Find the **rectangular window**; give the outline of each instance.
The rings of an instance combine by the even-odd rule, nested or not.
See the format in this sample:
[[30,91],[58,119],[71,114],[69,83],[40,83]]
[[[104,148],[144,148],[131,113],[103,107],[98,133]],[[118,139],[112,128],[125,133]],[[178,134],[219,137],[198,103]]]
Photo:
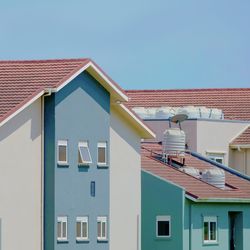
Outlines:
[[58,164],[67,164],[68,157],[67,156],[68,152],[67,154],[67,140],[58,140]]
[[98,165],[107,165],[107,143],[105,142],[99,142],[98,145]]
[[76,238],[79,242],[80,241],[88,240],[88,217],[86,216],[82,217],[77,217],[76,220]]
[[207,156],[209,159],[221,164],[224,164],[224,154],[220,153],[208,153]]
[[217,217],[215,216],[206,216],[204,217],[203,226],[203,233],[204,243],[217,243]]
[[171,217],[169,216],[157,216],[156,219],[156,236],[159,237],[170,237],[171,235]]
[[79,142],[78,147],[78,163],[81,164],[88,164],[92,163],[92,160],[89,149],[88,142]]
[[101,241],[102,240],[107,240],[107,217],[105,216],[101,217],[97,217],[97,239]]
[[91,181],[90,188],[90,193],[92,197],[95,197],[95,181]]
[[57,220],[57,240],[60,241],[67,241],[67,217],[65,216],[61,217],[58,217]]

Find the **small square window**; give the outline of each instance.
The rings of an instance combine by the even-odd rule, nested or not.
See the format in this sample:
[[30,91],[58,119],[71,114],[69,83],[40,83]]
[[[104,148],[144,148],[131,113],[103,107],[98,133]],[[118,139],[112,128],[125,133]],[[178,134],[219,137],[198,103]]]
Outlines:
[[98,145],[98,165],[107,165],[107,143],[105,142],[99,142]]
[[77,241],[83,241],[88,240],[88,217],[86,216],[82,217],[77,217],[76,220],[76,237]]
[[100,241],[107,240],[107,217],[105,216],[101,216],[103,217],[97,217],[97,239]]
[[68,163],[68,159],[66,158],[68,158],[67,145],[67,140],[59,140],[58,143],[58,164],[66,164]]
[[203,221],[203,237],[204,243],[217,243],[217,217],[215,216],[204,216]]
[[67,217],[65,216],[61,217],[58,217],[57,220],[57,240],[60,241],[67,241]]
[[78,163],[81,164],[88,164],[92,163],[92,160],[89,149],[88,142],[79,142],[78,147]]
[[161,238],[162,237],[170,237],[171,235],[171,217],[169,216],[157,216],[156,219],[156,236]]

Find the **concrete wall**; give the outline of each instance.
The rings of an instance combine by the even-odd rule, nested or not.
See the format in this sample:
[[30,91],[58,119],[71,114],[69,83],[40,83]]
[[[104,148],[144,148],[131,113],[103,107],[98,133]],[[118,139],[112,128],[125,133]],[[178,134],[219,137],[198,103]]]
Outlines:
[[[186,135],[186,142],[190,150],[195,151],[197,150],[197,120],[187,120],[183,122],[182,122],[181,126],[184,131],[185,131]],[[163,134],[165,130],[169,128],[169,121],[167,120],[146,120],[145,123],[154,131],[156,135],[156,139],[152,139],[154,140],[161,141],[163,140]],[[180,126],[172,123],[171,122],[171,127],[178,127]]]
[[248,175],[250,175],[250,148],[246,149],[243,148],[239,150],[237,149],[230,149],[229,152],[229,165],[239,171]]
[[41,249],[41,168],[41,128],[41,98],[10,120],[0,128],[0,218],[1,222],[0,249],[7,250],[23,249],[28,250]]
[[224,157],[224,164],[229,166],[229,144],[231,140],[246,128],[248,124],[243,122],[237,121],[239,122],[232,121],[198,120],[197,123],[197,152],[205,156],[206,156],[208,151],[211,152],[225,152]]
[[[183,241],[184,215],[184,190],[176,186],[142,171],[142,250],[163,250],[167,249],[176,250],[182,250],[185,245]],[[171,238],[156,238],[156,216],[160,215],[171,215]]]
[[[183,243],[191,248],[186,248],[184,249],[195,250],[208,249],[214,250],[229,249],[229,219],[228,212],[242,212],[243,220],[243,238],[242,247],[237,248],[243,250],[250,249],[250,244],[249,240],[250,234],[250,204],[236,204],[228,203],[220,204],[216,203],[210,204],[207,203],[201,204],[189,202],[189,209],[184,211],[188,211],[188,214],[185,214],[185,217],[189,217],[189,221],[191,221],[191,226],[190,237],[191,241]],[[203,216],[217,216],[218,230],[218,243],[210,245],[204,245],[203,240]],[[236,230],[236,233],[241,233],[240,230]],[[187,229],[187,226],[184,227]]]
[[110,250],[140,250],[140,226],[141,204],[141,185],[140,144],[140,139],[137,133],[131,127],[125,119],[113,108],[111,109],[110,132],[110,219]]
[[[108,226],[110,222],[109,209],[109,165],[100,168],[97,164],[97,142],[107,142],[108,158],[109,160],[110,106],[110,97],[108,92],[95,80],[88,73],[84,72],[57,93],[51,96],[46,104],[45,129],[48,134],[45,135],[46,155],[46,162],[45,166],[46,172],[45,212],[45,238],[46,250],[50,250],[54,249],[58,250],[67,249],[75,250],[80,249],[88,249],[105,250],[109,249],[109,231],[108,234],[108,240],[101,242],[97,240],[97,216],[108,216]],[[88,216],[89,220],[89,241],[83,242],[76,241],[76,216]],[[88,141],[92,162],[87,166],[78,166],[78,141]],[[56,225],[58,216],[67,216],[68,222],[68,242],[57,242],[57,229]],[[68,165],[62,166],[57,164],[57,140],[68,140]],[[90,185],[91,181],[95,181],[96,185],[96,196],[92,197],[90,191]]]

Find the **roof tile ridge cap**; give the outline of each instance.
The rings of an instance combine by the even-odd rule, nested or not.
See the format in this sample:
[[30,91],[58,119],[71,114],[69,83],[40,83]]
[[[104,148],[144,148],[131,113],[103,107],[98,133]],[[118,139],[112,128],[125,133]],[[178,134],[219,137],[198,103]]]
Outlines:
[[59,58],[57,59],[30,59],[10,60],[0,60],[0,64],[6,63],[10,64],[19,63],[39,63],[56,62],[72,62],[77,61],[82,62],[90,60],[90,58]]
[[31,95],[30,95],[22,101],[22,102],[15,106],[5,114],[1,117],[0,118],[0,123],[1,123],[6,119],[17,111],[21,108],[27,103],[35,97],[35,96],[44,91],[44,87],[40,87],[40,88]]
[[58,87],[66,81],[75,74],[83,67],[88,64],[91,60],[89,59],[87,59],[84,61],[78,66],[64,77],[54,86],[51,88],[56,88]]

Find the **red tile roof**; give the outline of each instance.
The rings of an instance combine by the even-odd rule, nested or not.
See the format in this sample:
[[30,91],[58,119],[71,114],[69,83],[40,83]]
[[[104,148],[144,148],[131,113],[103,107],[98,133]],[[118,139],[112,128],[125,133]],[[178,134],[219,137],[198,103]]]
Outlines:
[[[215,199],[219,198],[238,199],[250,199],[250,182],[231,173],[225,170],[226,185],[227,184],[237,189],[225,189],[225,190],[218,188],[203,181],[185,173],[172,166],[165,164],[159,160],[156,159],[151,153],[151,151],[157,153],[162,153],[162,146],[156,143],[142,143],[142,169],[147,171],[162,178],[174,183],[184,188],[186,193],[197,199]],[[202,170],[213,168],[217,168],[217,167],[209,163],[187,154],[186,161],[186,165],[192,167]]]
[[55,88],[68,79],[90,61],[87,59],[70,59],[66,60],[41,60],[19,61],[0,61],[0,122],[20,108],[30,100],[46,88]]
[[244,130],[241,134],[230,143],[230,145],[250,145],[250,126]]
[[225,119],[250,120],[250,88],[229,88],[221,89],[190,89],[168,90],[131,90],[125,91],[130,98],[129,107],[155,107],[166,106],[177,107],[190,105],[197,106],[205,106],[209,108],[215,108],[222,109],[225,115]]

